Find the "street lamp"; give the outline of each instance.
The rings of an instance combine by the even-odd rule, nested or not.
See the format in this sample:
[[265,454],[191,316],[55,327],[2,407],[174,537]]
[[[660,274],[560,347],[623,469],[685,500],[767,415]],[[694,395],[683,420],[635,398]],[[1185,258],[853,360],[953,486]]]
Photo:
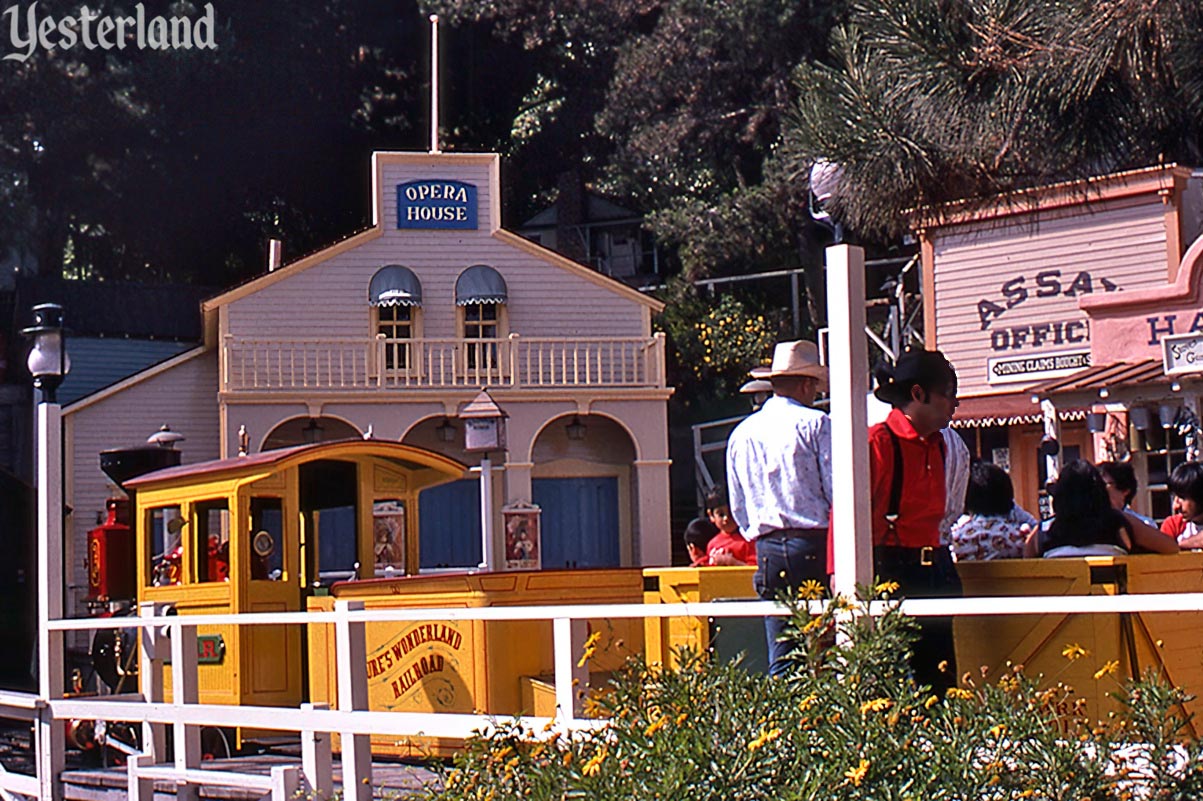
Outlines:
[[34,325],[21,332],[34,341],[27,360],[27,366],[34,380],[34,386],[42,392],[42,400],[47,403],[56,403],[56,391],[70,368],[70,363],[65,350],[63,331],[63,309],[58,304],[46,303],[33,306]]
[[482,453],[480,467],[481,475],[482,568],[489,571],[493,568],[492,550],[493,536],[493,513],[490,450],[505,450],[505,419],[507,415],[493,400],[485,388],[459,412],[458,416],[465,424],[465,451]]
[[[34,341],[26,364],[41,394],[37,408],[38,625],[38,666],[39,696],[45,700],[62,697],[64,689],[63,632],[50,630],[49,622],[63,617],[63,527],[61,409],[56,397],[56,391],[70,367],[63,338],[63,311],[60,305],[48,303],[33,306],[34,325],[22,332]],[[56,727],[50,708],[47,704],[40,712],[38,720],[38,774],[49,780],[53,798],[61,797],[60,775],[65,765],[63,749],[59,743],[62,734]]]

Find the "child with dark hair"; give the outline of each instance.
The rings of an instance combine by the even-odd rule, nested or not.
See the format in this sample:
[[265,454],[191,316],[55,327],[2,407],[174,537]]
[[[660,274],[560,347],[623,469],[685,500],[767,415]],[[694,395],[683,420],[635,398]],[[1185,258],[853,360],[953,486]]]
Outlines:
[[1173,514],[1163,522],[1161,529],[1163,533],[1175,538],[1181,549],[1203,549],[1203,532],[1200,527],[1203,523],[1203,465],[1197,462],[1184,462],[1172,471],[1168,484],[1169,489],[1173,497]]
[[1133,510],[1131,504],[1138,490],[1138,484],[1135,471],[1130,463],[1126,462],[1103,461],[1097,464],[1106,486],[1109,498],[1113,507],[1155,528],[1157,525],[1154,520]]
[[1103,555],[1124,555],[1132,550],[1132,525],[1124,514],[1112,507],[1102,475],[1096,467],[1087,461],[1078,459],[1065,465],[1057,478],[1052,497],[1053,517],[1048,527],[1042,554],[1046,558]]
[[710,540],[707,549],[710,564],[716,566],[728,566],[757,565],[757,555],[755,543],[743,538],[738,525],[731,513],[726,489],[721,485],[710,488],[704,495],[704,500],[707,518],[717,529],[716,535]]
[[1013,485],[1009,475],[1001,468],[989,462],[977,462],[970,466],[969,480],[965,500],[965,512],[952,527],[950,535],[953,558],[957,561],[978,561],[1022,557],[1027,538],[1038,525],[1036,518],[1015,505]]
[[692,520],[686,527],[683,536],[691,567],[707,566],[710,564],[707,552],[707,546],[710,541],[718,532],[717,527],[707,519],[699,517]]

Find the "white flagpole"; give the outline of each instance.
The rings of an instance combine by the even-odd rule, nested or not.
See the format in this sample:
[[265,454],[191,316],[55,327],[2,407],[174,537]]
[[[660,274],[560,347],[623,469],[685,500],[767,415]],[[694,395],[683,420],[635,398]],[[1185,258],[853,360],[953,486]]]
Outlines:
[[435,154],[440,153],[438,131],[439,122],[438,105],[439,84],[438,86],[439,69],[438,46],[438,15],[432,14],[429,18],[432,27],[431,50],[431,94],[430,98],[431,110],[431,121],[430,152]]

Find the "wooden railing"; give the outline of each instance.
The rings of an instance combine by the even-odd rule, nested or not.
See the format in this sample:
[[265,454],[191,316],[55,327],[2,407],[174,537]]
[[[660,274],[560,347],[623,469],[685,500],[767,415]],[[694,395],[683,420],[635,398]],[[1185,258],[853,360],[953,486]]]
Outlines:
[[[582,717],[580,687],[587,681],[588,669],[581,655],[589,619],[752,617],[789,614],[785,606],[766,601],[449,608],[365,609],[363,600],[337,600],[331,612],[293,612],[228,615],[175,615],[161,605],[143,604],[139,617],[51,620],[46,628],[61,632],[138,627],[140,675],[161,677],[143,684],[142,692],[120,695],[64,698],[0,692],[0,718],[39,721],[34,775],[0,771],[0,794],[18,794],[33,798],[61,798],[61,776],[45,767],[62,764],[62,721],[74,719],[138,722],[143,726],[143,753],[128,761],[129,801],[151,801],[154,780],[169,780],[177,785],[216,785],[252,788],[271,795],[272,801],[287,801],[306,789],[312,797],[331,797],[335,791],[329,733],[341,732],[342,797],[354,801],[371,801],[373,785],[369,735],[424,736],[466,738],[496,727],[498,717],[486,714],[376,711],[368,705],[365,628],[367,622],[451,620],[474,621],[552,621],[555,717],[522,716],[515,718],[537,736],[558,736],[607,725],[607,720]],[[311,625],[315,623],[334,624],[338,710],[312,703],[293,708],[198,704],[196,632],[201,625]],[[1194,613],[1203,608],[1203,593],[1166,593],[1158,594],[1046,596],[985,597],[905,599],[900,612],[913,616]],[[303,751],[300,763],[275,767],[272,777],[200,770],[199,728],[203,726],[244,727],[299,732]],[[872,601],[852,614],[882,615],[895,601]],[[162,667],[170,655],[172,701],[166,701]],[[174,759],[166,757],[166,729],[173,729]],[[819,614],[828,601],[811,601],[810,614]]]
[[513,333],[507,338],[489,339],[440,338],[404,339],[322,338],[252,339],[226,336],[222,353],[222,386],[225,391],[406,389],[499,386],[519,388],[605,387],[665,387],[663,334],[646,337],[606,337],[578,338],[524,337]]

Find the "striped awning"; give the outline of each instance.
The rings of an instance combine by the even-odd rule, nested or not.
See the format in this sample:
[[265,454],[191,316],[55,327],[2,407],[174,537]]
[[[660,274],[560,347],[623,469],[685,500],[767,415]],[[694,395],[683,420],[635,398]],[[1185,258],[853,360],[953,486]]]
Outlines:
[[[1030,392],[1018,393],[1011,393],[960,398],[956,413],[951,422],[953,428],[979,428],[1039,423],[1043,420],[1040,404],[1032,403]],[[1084,419],[1088,409],[1071,407],[1057,409],[1059,419],[1064,422]]]
[[491,303],[504,304],[507,300],[507,286],[501,274],[491,266],[480,264],[469,267],[461,273],[456,283],[455,293],[457,306],[481,303]]
[[421,306],[422,298],[421,285],[419,280],[412,270],[401,265],[389,265],[380,269],[373,275],[369,287],[369,303],[373,306]]

